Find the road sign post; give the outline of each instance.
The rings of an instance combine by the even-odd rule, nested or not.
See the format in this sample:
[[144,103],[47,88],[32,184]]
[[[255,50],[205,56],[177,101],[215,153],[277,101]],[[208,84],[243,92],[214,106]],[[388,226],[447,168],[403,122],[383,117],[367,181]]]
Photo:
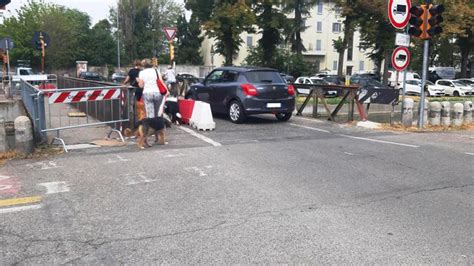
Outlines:
[[176,35],[177,29],[173,27],[164,27],[164,29],[163,29],[167,38],[169,45],[170,63],[170,65],[174,66],[174,46],[173,41]]

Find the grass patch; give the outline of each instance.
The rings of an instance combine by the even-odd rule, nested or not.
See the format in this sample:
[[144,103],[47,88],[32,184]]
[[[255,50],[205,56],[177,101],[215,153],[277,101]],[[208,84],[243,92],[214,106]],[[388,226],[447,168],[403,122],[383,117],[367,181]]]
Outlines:
[[383,123],[382,125],[382,129],[392,130],[395,131],[416,132],[444,132],[449,131],[470,130],[474,130],[474,123],[472,123],[468,125],[463,125],[459,127],[453,126],[439,126],[427,125],[422,128],[424,129],[419,129],[415,126],[409,127],[405,127],[400,123],[396,123],[392,125],[391,125],[387,123]]
[[43,159],[58,155],[63,153],[64,152],[62,148],[54,147],[47,145],[40,145],[39,147],[35,148],[34,152],[31,154],[27,155],[13,151],[0,152],[0,167],[2,167],[7,161],[15,159]]

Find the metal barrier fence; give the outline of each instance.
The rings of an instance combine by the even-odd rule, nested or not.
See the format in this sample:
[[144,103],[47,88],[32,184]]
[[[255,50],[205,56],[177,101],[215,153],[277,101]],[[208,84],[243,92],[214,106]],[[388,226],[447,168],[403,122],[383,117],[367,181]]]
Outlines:
[[22,95],[21,82],[21,80],[23,80],[27,82],[34,87],[41,90],[50,89],[57,89],[58,87],[57,80],[58,82],[57,76],[53,74],[47,74],[43,75],[32,75],[31,77],[27,76],[22,76],[20,80],[20,78],[16,77],[16,78],[11,80],[10,85],[10,92],[11,96],[18,96]]
[[130,98],[131,94],[128,87],[105,83],[100,83],[76,79],[60,77],[58,80],[56,89],[42,89],[38,88],[26,81],[21,80],[21,87],[22,97],[29,114],[34,121],[35,133],[38,141],[43,142],[47,139],[47,133],[52,132],[56,133],[51,142],[59,141],[62,145],[67,153],[67,148],[65,142],[60,136],[60,131],[103,125],[112,126],[107,136],[110,137],[113,132],[117,132],[123,142],[124,141],[121,131],[123,124],[130,122]]

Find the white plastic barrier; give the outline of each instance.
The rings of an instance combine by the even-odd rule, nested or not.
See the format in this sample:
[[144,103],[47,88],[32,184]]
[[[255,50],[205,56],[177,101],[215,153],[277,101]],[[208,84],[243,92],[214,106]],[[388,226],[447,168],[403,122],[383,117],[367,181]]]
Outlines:
[[453,125],[456,126],[462,126],[463,122],[463,104],[461,103],[455,103],[453,107],[454,116],[453,121]]
[[211,108],[209,104],[201,101],[195,101],[190,121],[190,125],[194,128],[198,130],[203,130],[205,131],[210,130],[214,130],[215,128],[215,123],[212,115]]

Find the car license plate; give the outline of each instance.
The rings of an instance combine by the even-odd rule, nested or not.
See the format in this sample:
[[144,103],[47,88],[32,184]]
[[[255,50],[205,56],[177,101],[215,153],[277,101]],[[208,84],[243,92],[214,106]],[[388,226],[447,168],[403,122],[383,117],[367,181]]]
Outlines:
[[281,103],[267,103],[267,108],[281,108]]

